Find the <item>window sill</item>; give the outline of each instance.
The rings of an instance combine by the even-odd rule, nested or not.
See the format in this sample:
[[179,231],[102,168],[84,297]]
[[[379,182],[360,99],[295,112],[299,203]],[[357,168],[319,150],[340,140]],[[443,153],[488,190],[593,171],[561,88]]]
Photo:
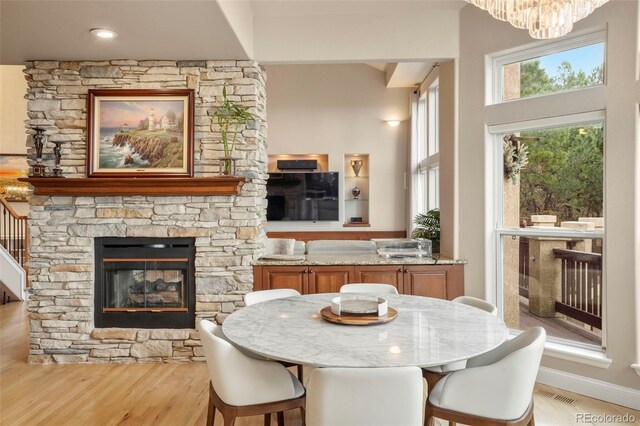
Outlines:
[[631,368],[633,368],[638,376],[640,376],[640,364],[631,364]]
[[[608,369],[612,362],[612,359],[607,358],[605,351],[599,348],[579,347],[547,340],[545,344],[543,355],[554,358],[566,360],[603,369]],[[511,329],[510,337],[511,339],[523,331]],[[640,364],[636,370],[640,376]]]
[[606,369],[611,365],[612,360],[608,358],[603,350],[593,349],[579,348],[552,342],[546,342],[543,355],[575,362],[599,368]]

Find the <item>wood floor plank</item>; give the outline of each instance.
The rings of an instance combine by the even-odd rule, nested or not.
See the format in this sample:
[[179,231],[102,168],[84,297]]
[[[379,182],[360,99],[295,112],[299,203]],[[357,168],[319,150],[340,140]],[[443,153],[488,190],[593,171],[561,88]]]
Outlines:
[[[208,398],[208,371],[204,363],[181,363],[113,365],[28,365],[28,317],[23,303],[15,302],[0,306],[0,426],[59,426],[142,426],[204,425],[206,421]],[[535,394],[536,425],[555,425],[575,424],[576,414],[583,412],[618,414],[632,413],[640,420],[640,412],[537,384],[535,388],[574,399],[574,403],[569,405],[545,396]],[[262,415],[237,419],[236,426],[262,426]],[[299,409],[286,413],[285,420],[288,426],[302,425]],[[219,411],[216,416],[216,425],[223,424]],[[438,425],[448,424],[439,420]]]

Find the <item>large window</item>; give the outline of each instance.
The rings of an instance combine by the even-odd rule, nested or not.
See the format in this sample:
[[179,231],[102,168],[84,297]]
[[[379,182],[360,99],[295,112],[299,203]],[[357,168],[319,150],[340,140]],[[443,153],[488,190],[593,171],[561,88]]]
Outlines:
[[[599,113],[562,118],[572,123],[556,127],[553,120],[535,122],[537,126],[551,125],[555,127],[541,127],[523,130],[530,123],[514,124],[512,130],[496,132],[496,143],[500,145],[504,164],[502,180],[501,217],[497,230],[502,284],[502,306],[505,319],[510,328],[524,330],[534,326],[543,326],[550,337],[585,344],[601,346],[603,282],[602,278],[603,234],[603,125]],[[596,121],[577,122],[585,118]]]
[[[594,348],[605,347],[603,300],[606,296],[606,284],[602,272],[605,230],[604,225],[604,111],[594,111],[592,104],[580,112],[579,90],[605,84],[605,32],[593,32],[504,53],[493,57],[492,89],[488,93],[491,103],[511,102],[522,121],[514,122],[497,106],[489,124],[495,165],[492,207],[495,226],[495,253],[496,301],[508,326],[517,331],[541,325],[546,329],[549,341]],[[557,105],[567,105],[566,113]],[[554,97],[543,96],[557,92]]]
[[418,150],[419,160],[418,167],[419,179],[418,177],[420,199],[418,205],[419,211],[424,213],[429,210],[439,208],[439,131],[438,126],[439,112],[439,87],[437,78],[422,95],[419,100],[418,112],[419,116],[418,123],[418,141],[419,145]]

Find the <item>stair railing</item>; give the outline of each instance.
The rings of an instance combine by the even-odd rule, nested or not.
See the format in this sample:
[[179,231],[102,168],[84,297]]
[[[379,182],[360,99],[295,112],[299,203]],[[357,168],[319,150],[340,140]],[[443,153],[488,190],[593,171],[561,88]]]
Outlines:
[[23,216],[16,213],[12,207],[4,198],[0,197],[0,243],[20,265],[23,269],[27,270],[26,266],[29,259],[29,233],[28,220],[27,216]]

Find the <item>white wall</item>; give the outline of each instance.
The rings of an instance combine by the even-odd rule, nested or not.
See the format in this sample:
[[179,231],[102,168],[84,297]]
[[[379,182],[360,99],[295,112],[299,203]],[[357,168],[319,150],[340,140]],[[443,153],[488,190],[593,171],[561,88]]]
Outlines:
[[[534,99],[526,102],[527,113],[546,117],[560,111],[571,98],[571,108],[602,105],[606,109],[605,140],[605,230],[604,277],[606,286],[605,317],[607,356],[614,361],[607,370],[549,357],[543,358],[543,366],[597,379],[631,388],[640,389],[640,379],[629,365],[639,361],[638,344],[640,329],[638,321],[639,262],[636,243],[640,235],[636,218],[639,213],[633,209],[640,196],[640,183],[637,179],[638,155],[636,120],[639,93],[636,73],[638,17],[638,2],[614,0],[596,11],[592,16],[577,24],[575,30],[608,26],[607,64],[607,87],[591,89],[581,94],[553,95],[557,101],[547,108]],[[460,256],[469,260],[465,273],[465,293],[482,297],[495,283],[487,281],[486,267],[490,263],[493,246],[490,241],[493,224],[483,208],[490,199],[487,176],[491,174],[485,159],[488,154],[485,138],[486,124],[496,124],[495,117],[509,117],[505,122],[516,121],[523,111],[523,104],[514,103],[485,107],[485,55],[533,42],[524,31],[515,29],[490,17],[487,13],[467,5],[461,12],[459,85],[460,197]]]
[[26,141],[27,138],[23,121],[27,119],[27,102],[24,98],[27,88],[27,84],[23,72],[24,66],[0,66],[0,154],[27,154]]
[[[341,213],[342,221],[317,223],[305,222],[294,223],[270,222],[266,228],[270,231],[328,231],[370,230],[401,231],[406,228],[406,191],[404,187],[404,174],[407,155],[409,120],[409,101],[410,89],[385,89],[385,73],[363,64],[337,65],[267,65],[267,90],[268,154],[329,154],[329,170],[341,172],[342,179],[344,155],[350,153],[365,153],[370,155],[370,189],[370,216],[371,228],[343,228],[343,209]],[[404,120],[400,126],[393,128],[384,123],[389,119]]]
[[[347,13],[339,7],[333,13],[320,10],[315,13],[296,13],[295,5],[284,1],[280,7],[294,9],[289,13],[283,10],[263,11],[260,2],[254,3],[254,45],[255,59],[262,63],[345,62],[391,62],[455,57],[458,52],[458,4],[445,4],[441,10],[433,9],[431,2],[379,2],[359,3],[361,2],[334,2],[349,5],[359,9],[355,12]],[[320,8],[334,8],[333,2],[321,2]],[[273,4],[267,4],[265,8],[274,8]]]

